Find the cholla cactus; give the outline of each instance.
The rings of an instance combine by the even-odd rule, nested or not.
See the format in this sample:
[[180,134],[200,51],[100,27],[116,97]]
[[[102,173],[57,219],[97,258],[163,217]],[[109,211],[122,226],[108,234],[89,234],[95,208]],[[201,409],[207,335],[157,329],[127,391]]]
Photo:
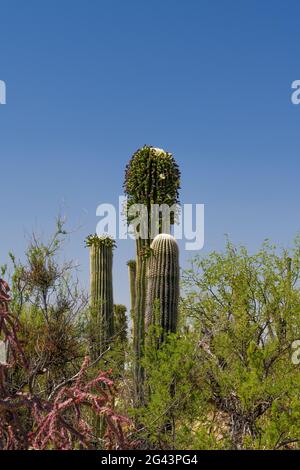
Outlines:
[[114,325],[113,318],[114,314],[113,293],[112,265],[113,263],[113,250],[115,246],[115,242],[111,237],[107,236],[98,237],[97,235],[90,235],[86,240],[86,246],[90,248],[90,304],[93,322],[91,327],[97,331],[91,331],[93,347],[92,348],[93,355],[99,355],[104,352],[110,339],[114,333]]
[[178,316],[179,286],[179,280],[180,276],[179,267],[179,249],[175,238],[167,234],[160,234],[154,240],[151,246],[151,256],[149,260],[147,272],[147,291],[146,314],[146,330],[151,325],[156,324],[161,327],[164,333],[171,332],[176,332]]

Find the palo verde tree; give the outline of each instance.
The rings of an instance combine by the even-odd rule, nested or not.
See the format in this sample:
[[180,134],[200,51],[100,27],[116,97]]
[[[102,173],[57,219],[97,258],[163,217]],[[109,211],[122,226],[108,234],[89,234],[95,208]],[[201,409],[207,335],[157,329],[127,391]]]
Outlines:
[[[191,268],[184,272],[178,329],[178,334],[168,334],[157,349],[156,344],[162,333],[159,327],[151,327],[155,342],[147,340],[143,362],[147,375],[147,388],[150,392],[148,396],[147,405],[137,411],[143,432],[139,436],[144,439],[144,448],[175,449],[300,449],[299,409],[300,365],[300,239],[291,250],[278,250],[266,242],[257,253],[249,253],[245,247],[236,247],[228,243],[225,251],[195,258]],[[173,433],[165,433],[165,422],[171,416],[174,420]]]
[[[126,168],[125,174],[124,189],[127,199],[127,207],[128,223],[133,224],[135,216],[135,206],[143,211],[143,222],[135,226],[136,244],[136,294],[134,332],[135,372],[136,404],[141,404],[143,400],[143,383],[144,375],[141,360],[143,354],[146,293],[146,274],[147,260],[152,239],[151,234],[153,226],[152,209],[154,205],[171,207],[179,202],[180,176],[180,170],[172,154],[161,149],[146,145],[134,153]],[[174,217],[171,217],[170,223],[174,223]],[[161,226],[155,228],[160,232]],[[161,217],[158,224],[161,225]]]
[[209,417],[216,436],[222,436],[215,445],[236,449],[250,448],[257,449],[270,449],[299,448],[300,439],[299,422],[299,393],[300,377],[298,356],[293,351],[300,337],[300,244],[298,239],[293,251],[280,251],[266,242],[258,253],[250,255],[245,247],[238,248],[228,242],[225,253],[212,252],[207,258],[196,258],[191,269],[184,273],[185,300],[182,307],[194,332],[198,346],[196,357],[199,376],[199,385],[205,398],[206,408],[202,415]]

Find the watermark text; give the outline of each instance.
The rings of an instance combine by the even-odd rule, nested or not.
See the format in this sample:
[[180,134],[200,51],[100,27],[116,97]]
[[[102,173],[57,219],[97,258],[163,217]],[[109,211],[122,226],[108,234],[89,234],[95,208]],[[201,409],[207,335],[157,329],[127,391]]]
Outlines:
[[185,240],[185,249],[189,251],[198,250],[202,249],[204,245],[204,204],[174,204],[173,206],[153,204],[149,206],[142,204],[133,204],[126,210],[127,199],[121,195],[119,198],[119,207],[117,208],[112,204],[105,203],[98,206],[96,212],[96,216],[100,218],[96,228],[96,232],[98,236],[106,234],[115,239],[124,240],[129,238],[134,239],[153,239],[160,233],[172,234],[178,240]]
[[0,80],[0,105],[2,105],[6,104],[6,83],[2,80]]

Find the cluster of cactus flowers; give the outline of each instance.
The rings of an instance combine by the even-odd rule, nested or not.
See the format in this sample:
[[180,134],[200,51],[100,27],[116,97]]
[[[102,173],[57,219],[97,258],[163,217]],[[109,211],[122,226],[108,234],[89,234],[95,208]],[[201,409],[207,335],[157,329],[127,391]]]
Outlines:
[[[127,418],[118,414],[114,411],[115,390],[113,381],[109,373],[99,372],[94,379],[87,379],[86,374],[91,365],[90,358],[86,357],[79,372],[69,379],[58,385],[48,399],[43,399],[30,389],[30,377],[34,376],[30,363],[26,357],[18,337],[18,321],[9,309],[8,285],[0,279],[0,334],[9,345],[10,355],[9,364],[0,364],[0,450],[25,450],[29,449],[42,450],[46,449],[69,450],[82,448],[89,449],[95,448],[95,437],[91,428],[86,419],[88,409],[94,414],[102,417],[106,422],[104,440],[106,450],[131,448],[125,437],[124,428],[128,429],[132,424]],[[14,392],[7,384],[7,372],[16,366],[25,372],[29,380],[23,391]],[[28,412],[32,418],[31,432],[26,431],[20,420],[20,415]]]

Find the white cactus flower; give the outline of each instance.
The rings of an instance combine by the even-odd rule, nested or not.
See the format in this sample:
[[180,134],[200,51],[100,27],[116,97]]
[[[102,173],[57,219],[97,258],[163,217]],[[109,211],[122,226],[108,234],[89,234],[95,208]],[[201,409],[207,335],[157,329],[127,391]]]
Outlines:
[[152,243],[155,241],[156,242],[160,240],[169,240],[176,241],[175,237],[170,234],[166,233],[161,233],[163,234],[158,234],[154,239]]
[[152,147],[152,151],[153,150],[155,154],[159,155],[162,154],[166,154],[165,150],[164,150],[160,148],[156,148]]

